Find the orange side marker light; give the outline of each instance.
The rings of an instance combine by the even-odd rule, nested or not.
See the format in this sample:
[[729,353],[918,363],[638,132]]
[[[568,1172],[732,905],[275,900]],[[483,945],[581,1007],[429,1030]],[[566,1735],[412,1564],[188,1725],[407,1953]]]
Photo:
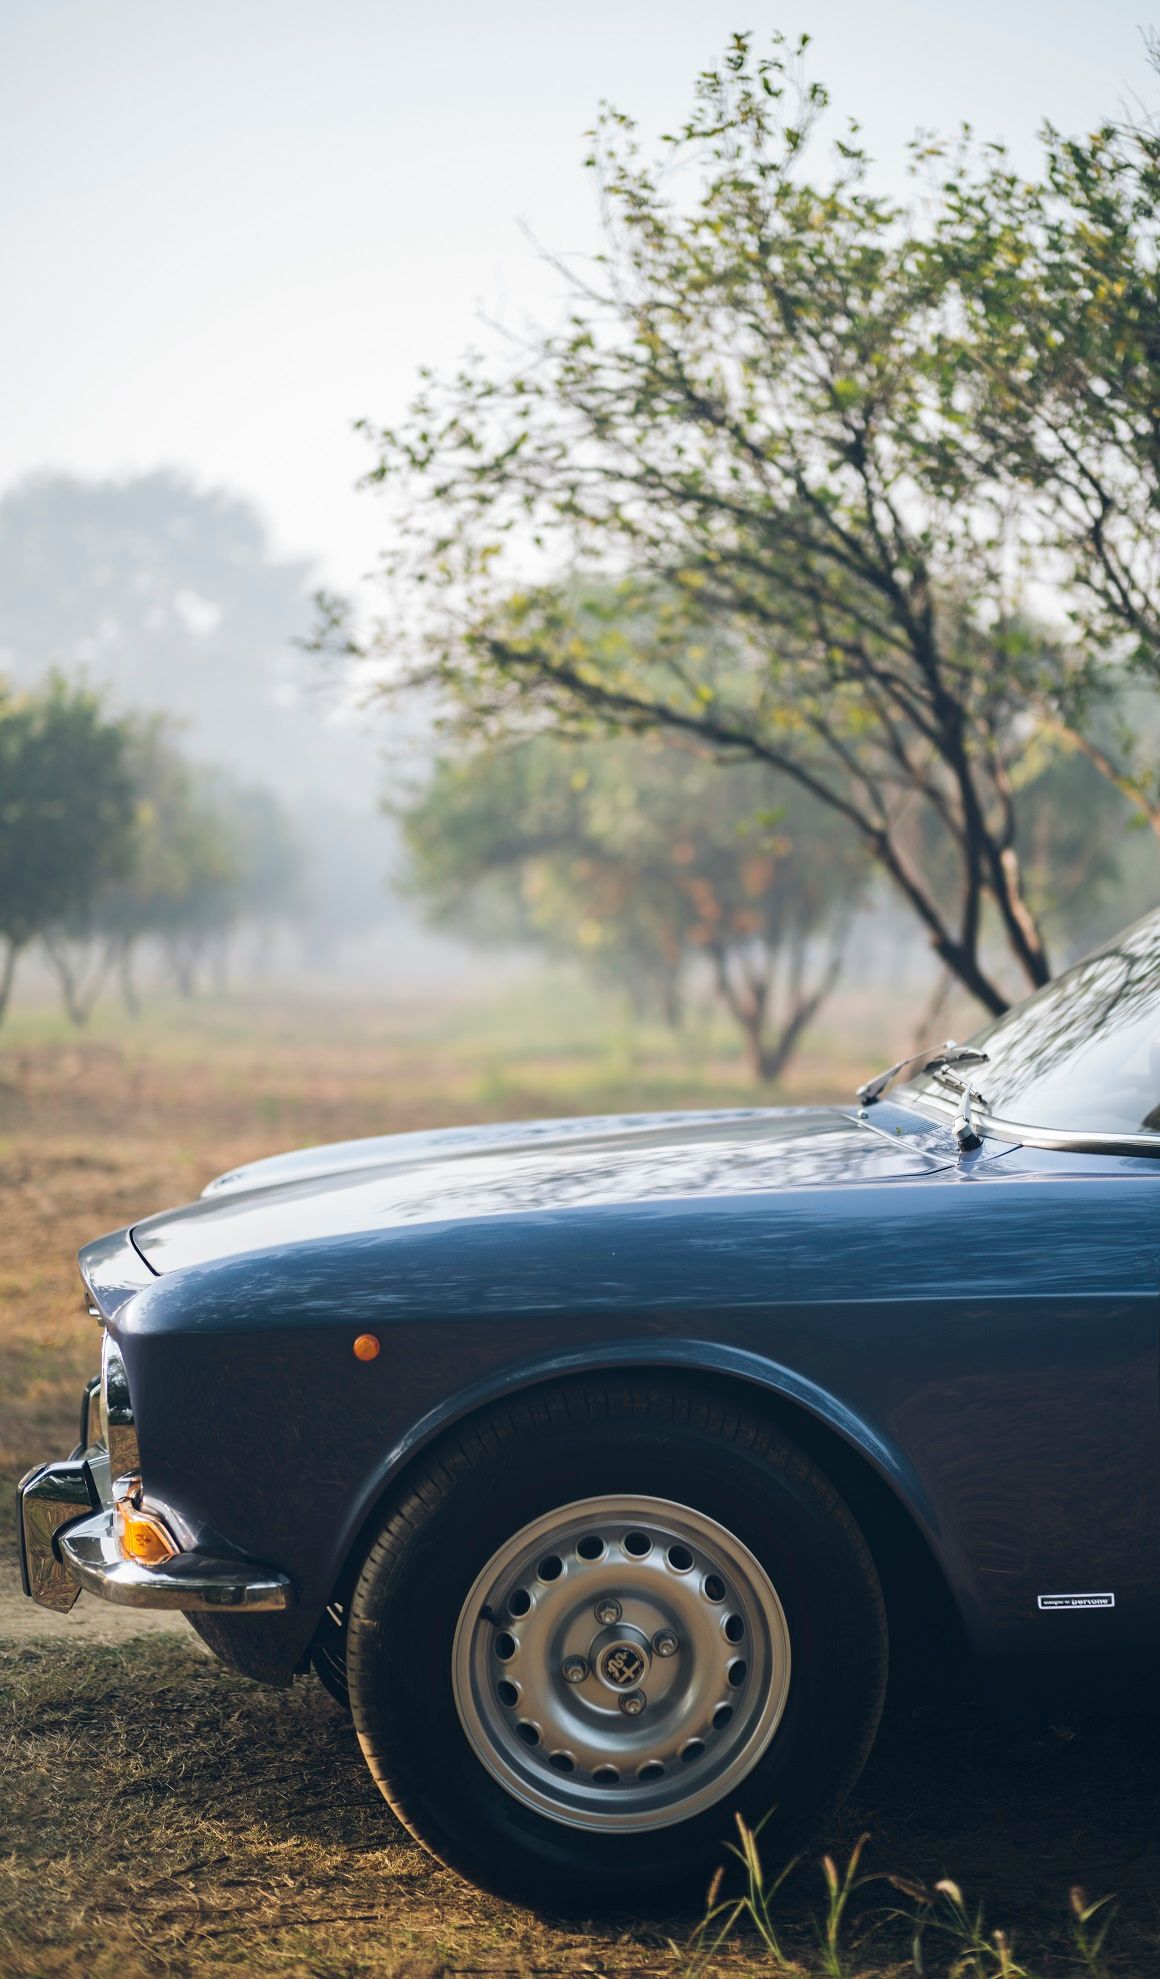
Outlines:
[[377,1358],[381,1351],[381,1344],[377,1337],[372,1334],[364,1333],[356,1337],[353,1344],[353,1351],[356,1358],[363,1362],[369,1362]]
[[165,1524],[158,1516],[143,1509],[140,1504],[141,1482],[137,1476],[120,1480],[114,1507],[116,1534],[120,1551],[124,1557],[149,1567],[160,1566],[178,1553],[179,1548]]

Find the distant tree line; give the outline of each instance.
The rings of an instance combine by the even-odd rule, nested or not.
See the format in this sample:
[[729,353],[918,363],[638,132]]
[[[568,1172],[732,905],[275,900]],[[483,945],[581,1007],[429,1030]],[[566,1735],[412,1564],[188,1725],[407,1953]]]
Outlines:
[[[917,141],[912,205],[882,196],[854,124],[815,162],[827,92],[803,75],[803,49],[736,36],[719,68],[700,77],[693,114],[651,157],[628,118],[606,110],[591,145],[607,237],[595,263],[556,267],[570,304],[558,325],[424,385],[407,421],[367,432],[389,518],[387,611],[364,641],[339,600],[325,600],[319,645],[372,658],[381,691],[434,693],[446,721],[445,759],[410,822],[417,874],[441,912],[463,882],[517,892],[524,921],[574,945],[581,938],[637,976],[697,947],[754,1036],[762,994],[758,950],[804,945],[824,985],[829,925],[847,916],[846,874],[868,870],[930,944],[947,980],[992,1013],[1051,975],[1050,934],[1066,949],[1131,867],[1144,905],[1160,893],[1160,123],[1115,118],[1077,140],[1045,130],[1042,171],[1025,177],[998,146]],[[734,909],[760,856],[769,889]],[[712,865],[714,908],[698,883]]]
[[159,951],[180,991],[190,995],[208,969],[222,971],[229,941],[241,921],[273,922],[295,906],[299,881],[298,848],[280,807],[264,792],[251,790],[187,760],[162,718],[115,716],[94,690],[54,674],[39,688],[19,693],[0,687],[0,1019],[6,1012],[20,958],[38,948],[56,979],[68,1016],[84,1024],[101,989],[113,977],[130,1011],[138,1009],[135,962],[147,944]]
[[[389,829],[373,822],[378,771],[374,746],[342,712],[344,678],[324,678],[298,642],[310,625],[309,565],[280,554],[254,504],[228,489],[196,485],[185,473],[162,469],[90,479],[57,471],[32,474],[0,491],[0,676],[12,694],[42,690],[54,668],[68,679],[97,681],[107,711],[162,710],[172,722],[163,739],[197,785],[198,807],[227,811],[230,840],[270,837],[269,860],[285,863],[285,840],[293,838],[297,876],[293,920],[279,931],[280,964],[302,967],[335,972],[351,945],[409,933],[382,884],[393,846]],[[236,966],[263,971],[274,952],[247,907],[230,947]],[[132,942],[129,961],[142,983],[156,978],[160,935]],[[216,776],[194,766],[216,765]]]

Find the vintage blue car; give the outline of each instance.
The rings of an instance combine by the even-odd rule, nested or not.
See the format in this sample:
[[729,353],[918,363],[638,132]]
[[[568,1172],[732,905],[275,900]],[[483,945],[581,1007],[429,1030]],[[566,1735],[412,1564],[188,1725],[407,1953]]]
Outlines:
[[558,1121],[373,1138],[264,1160],[213,1181],[200,1201],[90,1244],[80,1258],[91,1313],[103,1328],[102,1373],[86,1393],[79,1449],[28,1474],[19,1489],[27,1592],[64,1611],[82,1588],[113,1602],[182,1610],[216,1653],[248,1676],[283,1685],[312,1665],[349,1708],[372,1774],[400,1819],[442,1860],[495,1890],[546,1905],[641,1907],[718,1862],[734,1811],[763,1818],[771,1852],[822,1822],[856,1778],[876,1737],[890,1660],[939,1670],[957,1643],[1003,1687],[1055,1673],[1093,1704],[1136,1683],[1160,1651],[1160,913],[1079,964],[964,1045],[948,1044],[869,1082],[851,1105]]

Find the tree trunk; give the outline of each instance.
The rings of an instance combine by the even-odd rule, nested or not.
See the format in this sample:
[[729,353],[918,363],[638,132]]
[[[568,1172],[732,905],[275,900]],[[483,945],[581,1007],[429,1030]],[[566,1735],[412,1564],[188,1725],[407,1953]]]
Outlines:
[[191,1000],[195,992],[195,958],[193,953],[178,942],[172,942],[167,945],[168,957],[178,992],[185,1000]]
[[86,1024],[103,986],[111,959],[112,950],[108,945],[93,961],[91,954],[87,971],[83,953],[79,962],[75,964],[69,953],[66,937],[59,943],[44,935],[42,944],[51,967],[59,983],[66,1012],[71,1022],[79,1028]]
[[777,1036],[762,1046],[759,1077],[768,1082],[775,1080],[789,1063],[804,1033],[832,992],[841,971],[842,955],[840,949],[832,955],[822,980],[812,992],[798,996]]
[[711,951],[719,991],[723,1001],[741,1030],[744,1038],[746,1060],[755,1079],[764,1079],[762,1039],[768,1007],[769,981],[751,978],[740,990],[730,969],[729,955],[724,948]]
[[83,1026],[87,1013],[83,1008],[78,997],[76,980],[72,966],[66,951],[46,936],[43,940],[43,948],[53,973],[57,980],[66,1013],[73,1025],[79,1028]]
[[0,965],[0,1023],[6,1015],[13,985],[17,963],[23,945],[10,937],[4,946],[3,961]]
[[139,1017],[141,1009],[140,999],[133,974],[134,949],[131,941],[126,939],[119,944],[117,954],[117,978],[123,1004],[126,1011],[133,1018]]
[[734,1015],[743,1033],[746,1061],[755,1082],[763,1082],[773,1076],[768,1067],[768,1056],[763,1037],[763,1013],[756,1013],[752,1009],[742,1010],[734,1008]]
[[229,993],[229,972],[230,950],[228,938],[223,936],[214,946],[212,961],[213,984],[216,994],[223,997]]
[[1004,897],[999,903],[1010,932],[1012,946],[1016,951],[1033,990],[1042,987],[1048,982],[1051,973],[1043,940],[1034,916],[1023,891],[1022,878],[1018,855],[1014,846],[1007,846],[1000,852],[1000,863],[1005,883]]

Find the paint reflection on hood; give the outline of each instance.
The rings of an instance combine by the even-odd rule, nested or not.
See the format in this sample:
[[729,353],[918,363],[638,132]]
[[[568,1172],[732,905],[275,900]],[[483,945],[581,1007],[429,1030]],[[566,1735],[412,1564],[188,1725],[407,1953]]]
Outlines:
[[593,1122],[596,1132],[582,1133],[568,1123],[563,1132],[475,1137],[451,1147],[432,1136],[398,1137],[413,1143],[402,1162],[388,1140],[368,1142],[360,1165],[350,1143],[335,1151],[334,1167],[325,1166],[326,1150],[308,1151],[314,1167],[276,1182],[258,1171],[253,1188],[242,1185],[246,1170],[190,1207],[157,1216],[135,1227],[132,1240],[153,1270],[163,1272],[227,1257],[341,1237],[423,1225],[688,1198],[723,1198],[775,1190],[918,1178],[944,1164],[906,1140],[893,1140],[835,1109],[786,1109],[721,1115],[687,1114],[631,1123]]

